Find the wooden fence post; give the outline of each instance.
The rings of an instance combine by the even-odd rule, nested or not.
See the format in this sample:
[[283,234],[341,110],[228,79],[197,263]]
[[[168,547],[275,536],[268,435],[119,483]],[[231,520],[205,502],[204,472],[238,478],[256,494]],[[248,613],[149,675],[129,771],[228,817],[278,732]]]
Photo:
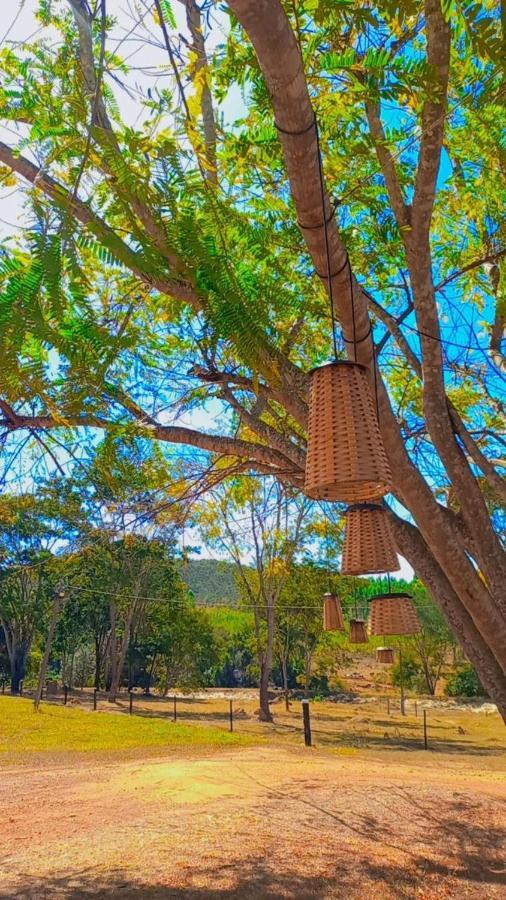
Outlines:
[[175,694],[173,697],[173,721],[176,722],[177,720],[177,698]]
[[400,687],[400,710],[402,715],[405,716],[405,707],[404,684],[404,675],[403,664],[402,651],[399,647],[399,665]]
[[427,718],[426,711],[424,708],[423,713],[423,719],[424,741],[424,749],[427,750],[428,748],[427,725]]
[[133,693],[130,689],[129,691],[129,713],[132,714],[133,710]]
[[68,687],[66,684],[63,686],[64,690],[64,705],[67,705],[68,693]]
[[94,688],[93,697],[93,708],[95,712],[97,708],[97,688]]
[[229,728],[230,732],[233,732],[233,701],[234,700],[230,699],[229,704]]
[[306,700],[302,700],[303,721],[304,731],[304,736],[305,746],[311,746],[312,743],[311,738],[310,711],[309,700],[305,699]]

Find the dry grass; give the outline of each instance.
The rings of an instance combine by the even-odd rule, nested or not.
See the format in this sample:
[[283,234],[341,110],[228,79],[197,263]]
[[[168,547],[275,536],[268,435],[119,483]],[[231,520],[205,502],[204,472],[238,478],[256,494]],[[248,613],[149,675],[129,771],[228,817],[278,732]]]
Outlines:
[[12,754],[29,754],[45,752],[109,752],[148,748],[189,748],[226,747],[240,745],[248,742],[248,737],[229,733],[222,728],[214,727],[204,728],[195,724],[183,723],[173,724],[158,718],[149,719],[138,716],[127,716],[103,713],[97,714],[70,706],[65,707],[51,703],[42,703],[38,712],[34,711],[32,702],[27,698],[15,698],[0,696],[0,758],[11,760]]
[[[311,702],[311,717],[313,744],[319,748],[348,755],[361,751],[362,755],[396,756],[400,753],[423,757],[427,755],[423,748],[423,706],[418,703],[416,716],[413,701],[407,702],[407,716],[400,715],[398,703],[391,701],[389,714],[386,701],[372,700],[362,703]],[[479,758],[481,767],[499,770],[505,766],[506,730],[498,713],[487,714],[455,709],[427,709],[429,750],[431,755],[440,754],[457,766]],[[237,691],[234,700],[234,728],[236,734],[267,738],[270,743],[299,746],[303,743],[302,710],[300,701],[292,702],[287,713],[283,701],[273,704],[274,725],[259,723],[257,713],[258,701],[246,692]],[[216,699],[211,696],[177,697],[177,722],[189,724],[203,724],[222,729],[228,726],[229,700],[224,698]],[[134,699],[134,709],[138,716],[171,719],[173,714],[173,700],[139,695]],[[121,696],[116,706],[117,710],[128,713],[128,697]]]

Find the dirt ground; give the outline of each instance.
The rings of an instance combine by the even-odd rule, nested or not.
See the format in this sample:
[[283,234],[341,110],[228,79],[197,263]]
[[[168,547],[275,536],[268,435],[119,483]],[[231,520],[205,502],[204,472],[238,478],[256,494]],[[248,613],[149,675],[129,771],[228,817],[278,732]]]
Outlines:
[[1,843],[0,898],[113,898],[205,900],[221,897],[248,900],[267,898],[336,898],[378,900],[453,898],[506,898],[506,774],[498,767],[483,766],[480,755],[467,755],[465,764],[454,766],[448,754],[392,751],[381,758],[351,750],[334,751],[262,744],[250,747],[184,757],[124,759],[98,758],[3,769],[0,802]]

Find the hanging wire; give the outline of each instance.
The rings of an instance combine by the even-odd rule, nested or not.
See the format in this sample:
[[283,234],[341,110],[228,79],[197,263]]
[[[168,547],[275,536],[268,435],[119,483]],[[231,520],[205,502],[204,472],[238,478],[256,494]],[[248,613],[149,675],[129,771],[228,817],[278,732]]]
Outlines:
[[[353,274],[349,257],[348,255],[347,257],[351,303],[352,322],[353,344],[353,356],[355,363],[357,360],[357,342],[356,331],[355,308],[354,296],[353,281]],[[370,328],[368,334],[370,334]]]
[[373,338],[371,342],[372,344],[372,361],[374,381],[374,386],[375,400],[377,420],[378,420],[378,426],[380,422],[379,403],[379,389],[378,382],[377,361],[376,346]]
[[[336,324],[333,297],[333,287],[332,282],[333,276],[331,272],[330,252],[328,232],[328,227],[329,221],[326,216],[325,191],[323,172],[322,157],[320,143],[318,123],[315,116],[315,125],[319,175],[322,210],[322,222],[324,230],[326,262],[327,272],[328,292],[330,304],[331,323],[332,331],[332,341],[335,361],[338,361],[338,351],[336,331]],[[347,256],[348,265],[350,264]]]
[[329,525],[329,520],[327,516],[325,516],[325,540],[326,558],[328,579],[329,593],[332,593],[332,584],[330,562],[330,548]]

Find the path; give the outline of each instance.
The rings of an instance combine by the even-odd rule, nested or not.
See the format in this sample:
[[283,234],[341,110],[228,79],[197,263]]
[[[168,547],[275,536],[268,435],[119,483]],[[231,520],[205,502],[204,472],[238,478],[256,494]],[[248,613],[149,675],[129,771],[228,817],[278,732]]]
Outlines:
[[275,747],[257,746],[201,758],[98,763],[3,770],[0,815],[3,832],[0,872],[0,898],[122,898],[126,900],[213,900],[218,897],[248,900],[279,897],[360,900],[506,898],[506,875],[504,867],[506,782],[500,772],[480,772],[479,759],[471,773],[447,769],[429,755],[423,767],[410,756],[385,761]]

